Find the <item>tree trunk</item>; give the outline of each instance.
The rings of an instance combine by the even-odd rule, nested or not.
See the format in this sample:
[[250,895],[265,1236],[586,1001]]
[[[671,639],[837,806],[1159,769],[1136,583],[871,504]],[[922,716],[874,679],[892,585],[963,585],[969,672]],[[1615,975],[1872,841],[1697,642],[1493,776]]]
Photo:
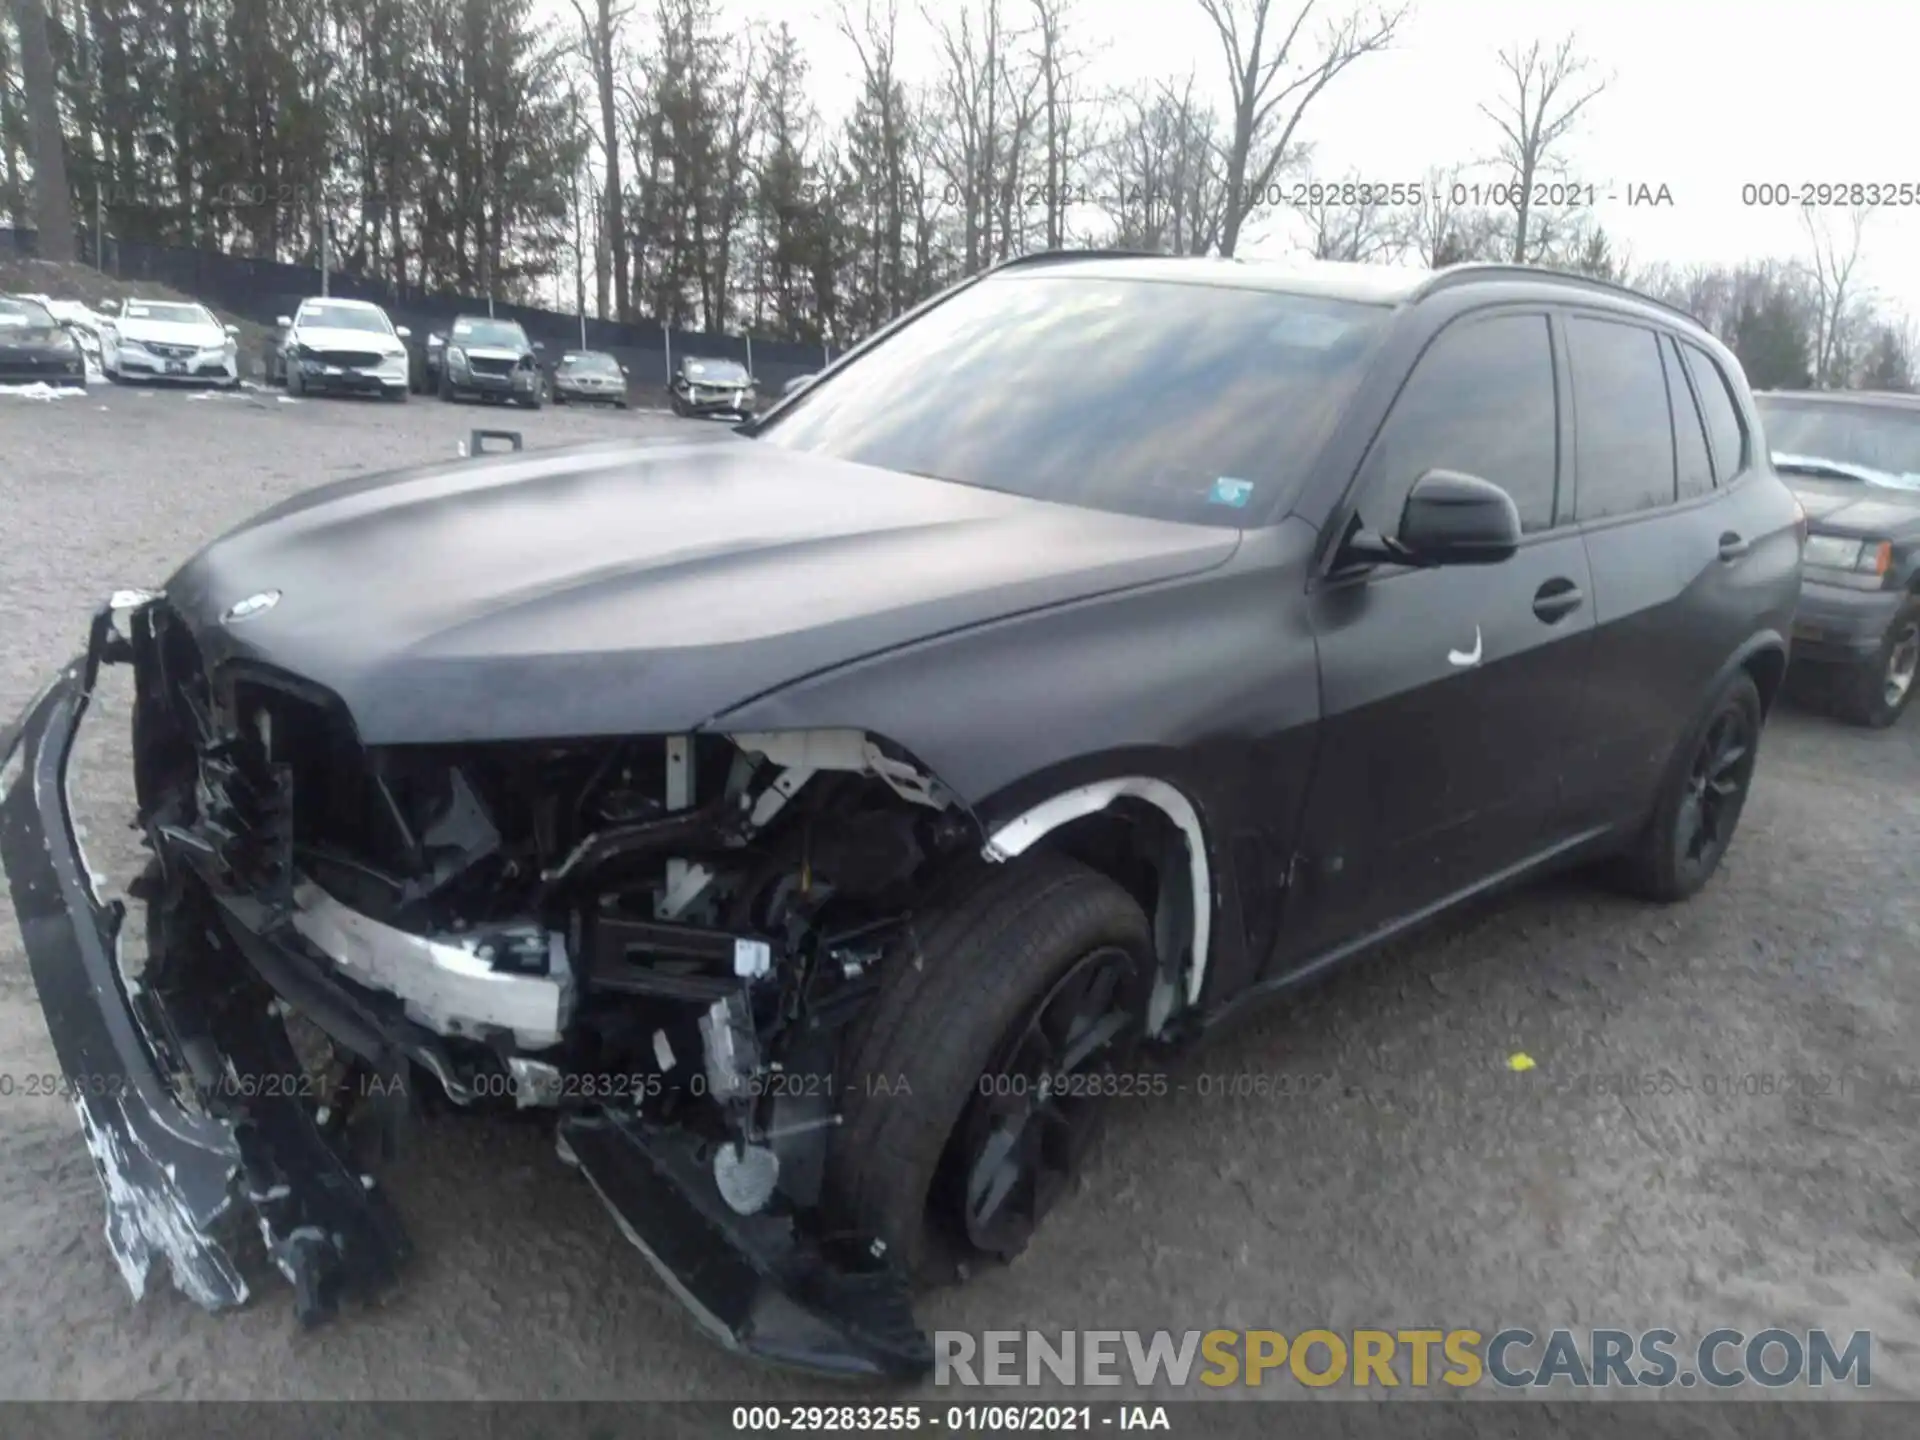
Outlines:
[[34,210],[40,259],[70,263],[76,259],[74,223],[58,106],[54,64],[49,44],[46,16],[39,0],[14,0],[15,17],[21,40],[21,67],[27,105],[34,175]]
[[174,139],[173,160],[179,243],[190,247],[196,245],[200,216],[193,184],[194,132],[191,124],[195,77],[191,14],[187,0],[177,0],[167,8],[168,47],[171,53],[173,82],[168,105]]
[[[631,314],[627,242],[624,219],[613,53],[614,31],[611,0],[600,0],[598,15],[598,95],[601,112],[603,146],[605,154],[605,185],[602,209],[612,272],[614,319],[624,323]],[[608,294],[602,271],[598,297],[601,314],[607,314]]]

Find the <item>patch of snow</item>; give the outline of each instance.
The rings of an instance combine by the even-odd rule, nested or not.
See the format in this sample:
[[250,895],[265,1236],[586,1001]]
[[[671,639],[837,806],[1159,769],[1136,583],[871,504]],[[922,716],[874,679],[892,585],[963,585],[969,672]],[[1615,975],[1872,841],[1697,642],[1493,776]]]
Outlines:
[[84,398],[85,391],[77,388],[54,387],[43,382],[35,382],[27,384],[0,385],[0,395],[8,395],[30,400],[49,401],[73,397]]

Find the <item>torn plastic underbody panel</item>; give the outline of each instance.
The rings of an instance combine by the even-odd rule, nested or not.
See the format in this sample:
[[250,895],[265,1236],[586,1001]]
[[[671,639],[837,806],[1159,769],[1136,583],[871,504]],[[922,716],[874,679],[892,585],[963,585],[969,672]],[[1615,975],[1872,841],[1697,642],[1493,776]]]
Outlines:
[[[263,1252],[294,1286],[297,1313],[309,1323],[395,1282],[411,1249],[365,1154],[391,1155],[417,1097],[430,1091],[471,1109],[552,1113],[563,1156],[588,1178],[621,1227],[705,1326],[731,1346],[789,1366],[842,1374],[919,1376],[932,1364],[901,1279],[870,1242],[824,1231],[817,1220],[839,1030],[864,1005],[906,874],[929,854],[978,842],[937,785],[857,731],[762,737],[662,737],[657,756],[628,748],[396,757],[358,754],[297,687],[257,676],[211,685],[161,599],[122,596],[131,635],[118,633],[112,607],[97,615],[87,650],[0,739],[0,847],[34,976],[107,1195],[107,1237],[136,1297],[162,1261],[183,1293],[214,1310],[247,1301],[249,1262]],[[69,814],[65,771],[100,665],[128,661],[135,667],[134,768],[150,862],[135,891],[148,912],[146,968],[129,980],[119,955],[123,909],[99,901]]]

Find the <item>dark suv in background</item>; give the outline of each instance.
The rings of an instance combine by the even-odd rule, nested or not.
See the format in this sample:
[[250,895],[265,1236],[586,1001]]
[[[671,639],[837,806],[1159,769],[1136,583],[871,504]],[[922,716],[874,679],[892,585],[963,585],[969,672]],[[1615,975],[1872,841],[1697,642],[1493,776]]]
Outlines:
[[1920,661],[1920,396],[1863,392],[1766,392],[1756,396],[1775,468],[1795,490],[1809,518],[1805,583],[1793,633],[1796,687],[1809,680],[1842,718],[1875,728],[1891,725],[1911,702]]
[[445,332],[430,337],[427,364],[442,400],[469,398],[512,402],[531,409],[541,408],[549,382],[538,361],[544,344],[530,341],[519,322],[483,316],[458,315]]

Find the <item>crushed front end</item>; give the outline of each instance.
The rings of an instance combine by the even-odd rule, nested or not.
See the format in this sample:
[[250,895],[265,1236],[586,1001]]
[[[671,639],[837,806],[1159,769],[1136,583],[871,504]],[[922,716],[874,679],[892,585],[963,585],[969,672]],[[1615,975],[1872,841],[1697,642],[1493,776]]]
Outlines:
[[[396,1280],[410,1246],[372,1171],[400,1142],[417,1099],[552,1119],[561,1157],[583,1172],[627,1234],[708,1329],[727,1344],[788,1365],[843,1374],[918,1376],[932,1360],[900,1277],[879,1245],[825,1224],[820,1200],[844,1032],[870,999],[884,948],[902,931],[918,877],[980,847],[973,819],[907,758],[857,730],[363,748],[343,707],[297,677],[234,661],[209,674],[190,628],[162,597],[126,596],[97,616],[86,651],[0,739],[0,847],[31,966],[108,1197],[108,1238],[137,1296],[159,1261],[188,1295],[215,1309],[245,1301],[250,1258],[263,1252],[295,1286],[298,1313],[311,1322]],[[123,910],[101,903],[75,837],[66,795],[67,763],[101,665],[134,667],[133,772],[148,863],[133,892],[146,908],[145,968],[130,976],[119,953]]]

